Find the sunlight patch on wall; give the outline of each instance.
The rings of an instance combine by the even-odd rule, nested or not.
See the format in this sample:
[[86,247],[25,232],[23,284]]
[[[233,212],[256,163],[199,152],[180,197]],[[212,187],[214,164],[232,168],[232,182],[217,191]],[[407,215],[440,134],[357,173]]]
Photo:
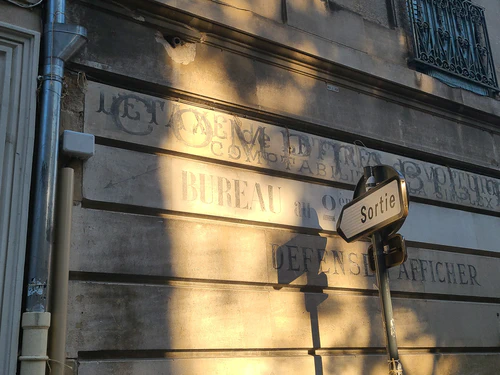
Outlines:
[[305,109],[306,99],[304,95],[304,92],[300,86],[295,84],[280,82],[279,77],[273,77],[273,82],[259,84],[257,87],[257,95],[259,102],[263,104],[268,108],[275,108],[282,112],[286,112],[293,113],[297,111],[299,112]]
[[174,62],[185,65],[189,64],[195,60],[196,52],[196,43],[182,43],[179,39],[175,39],[175,41],[167,41],[160,31],[155,33],[155,39],[158,43],[162,44],[166,51],[168,55]]
[[415,310],[408,308],[398,308],[396,312],[396,327],[398,342],[404,342],[406,346],[410,345],[416,347],[436,347],[436,339],[434,334],[428,333],[429,329],[422,316],[418,316]]

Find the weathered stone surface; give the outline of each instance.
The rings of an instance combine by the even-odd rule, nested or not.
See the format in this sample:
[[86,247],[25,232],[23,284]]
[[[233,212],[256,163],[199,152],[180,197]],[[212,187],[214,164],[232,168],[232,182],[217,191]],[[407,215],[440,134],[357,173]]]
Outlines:
[[103,146],[97,146],[96,155],[84,165],[84,198],[95,200],[135,205],[154,208],[224,217],[268,223],[277,223],[293,226],[333,230],[342,205],[350,201],[352,197],[351,192],[330,187],[269,176],[239,169],[202,163],[192,160],[168,156],[157,156]]
[[[492,329],[498,322],[498,305],[492,304],[470,303],[405,299],[393,298],[394,315],[398,345],[406,348],[451,347],[485,347],[498,345],[498,330]],[[372,346],[383,347],[385,339],[382,335],[382,328],[380,310],[380,302],[378,297],[343,296],[327,293],[327,298],[323,301],[316,295],[305,295],[306,303],[310,298],[309,312],[314,304],[319,303],[318,310],[319,330],[322,347],[368,347]]]
[[331,11],[335,11],[338,6],[343,7],[361,15],[364,18],[385,26],[385,27],[389,27],[387,7],[385,0],[375,0],[367,2],[363,0],[326,0]]
[[286,356],[239,357],[229,358],[225,357],[219,358],[181,358],[156,360],[88,362],[80,362],[79,375],[149,375],[168,374],[211,375],[267,375],[271,374],[310,375],[315,375],[314,357],[303,355],[298,357]]
[[[365,21],[364,26],[366,38],[365,43],[365,48],[367,53],[395,64],[399,64],[407,58],[408,51],[404,29],[401,28],[391,29],[381,26],[377,24]],[[370,4],[371,2],[362,1],[363,3]]]
[[[387,375],[386,355],[330,355],[326,353],[316,357],[288,356],[272,357],[274,356],[227,358],[222,357],[206,358],[178,358],[172,359],[85,361],[80,362],[79,375],[153,375],[162,374],[219,375],[233,375],[237,374],[252,375],[284,374],[297,375],[317,374],[320,368],[323,375]],[[490,375],[495,373],[500,366],[500,356],[496,354],[404,354],[400,356],[404,367],[405,374],[412,375],[452,375],[463,374]]]
[[[203,43],[196,43],[196,60],[186,66],[171,61],[162,45],[155,40],[156,30],[137,24],[132,24],[123,29],[123,19],[116,20],[83,7],[82,12],[91,37],[94,28],[98,33],[102,24],[110,23],[121,30],[115,35],[99,35],[92,38],[93,44],[86,47],[87,53],[80,63],[188,92],[214,100],[266,111],[332,128],[398,145],[402,144],[414,149],[490,167],[491,160],[473,158],[477,153],[475,144],[468,138],[460,138],[460,128],[468,125],[412,108],[394,102],[394,97],[389,100],[343,87],[339,93],[328,92],[323,79],[313,77],[257,60],[253,60]],[[491,152],[493,145],[484,143],[482,147],[485,153]],[[353,112],[352,108],[364,108]],[[281,99],[286,91],[286,100]]]
[[111,350],[186,349],[276,348],[303,348],[312,346],[309,317],[304,308],[304,296],[300,293],[283,293],[271,292],[272,288],[255,290],[234,287],[230,288],[211,285],[196,288],[188,287],[150,286],[71,282],[70,291],[67,350],[70,357],[76,357],[78,351]]
[[500,218],[453,209],[421,204],[411,203],[408,217],[400,231],[408,240],[424,243],[448,246],[453,247],[466,248],[498,252],[500,237],[497,236],[500,225]]
[[[475,354],[471,353],[461,354],[410,354],[404,353],[400,355],[403,366],[405,375],[456,375],[461,374],[488,375],[493,372],[494,373],[500,364],[500,356],[497,354]],[[372,355],[368,356],[358,355],[345,356],[327,355],[322,355],[323,375],[387,375],[387,356],[383,355]]]
[[[366,53],[371,55],[400,65],[407,55],[407,44],[400,41],[406,38],[402,29],[396,30],[388,29],[387,8],[385,1],[380,0],[367,2],[363,1],[303,0],[287,0],[287,9],[288,25],[314,35]],[[369,22],[364,19],[376,22],[376,23]]]
[[500,25],[497,20],[500,18],[500,3],[494,0],[478,0],[473,3],[485,8],[484,17],[485,15],[487,28],[488,28],[489,40],[491,47],[493,60],[496,64],[495,66],[496,70],[497,78],[500,77],[500,64],[499,66],[500,58]]
[[[115,283],[72,281],[68,349],[72,357],[85,350],[99,359],[99,351],[123,350],[120,355],[149,355],[151,350],[181,350],[180,357],[203,356],[165,360],[83,362],[79,370],[84,375],[106,373],[125,375],[166,373],[265,374],[274,373],[299,374],[386,375],[386,356],[362,356],[384,346],[378,298],[361,296],[360,290],[374,290],[374,279],[366,265],[366,243],[346,244],[338,238],[299,234],[270,227],[276,225],[333,230],[338,211],[353,193],[301,181],[302,176],[354,185],[365,159],[379,158],[391,165],[399,165],[407,176],[413,195],[423,199],[499,212],[498,180],[292,131],[283,138],[283,128],[144,95],[93,84],[86,96],[86,118],[96,120],[85,128],[99,136],[144,146],[136,149],[184,154],[187,158],[150,155],[98,146],[98,156],[86,163],[84,199],[125,205],[105,208],[145,212],[168,209],[168,218],[78,209],[75,214],[71,271],[100,272],[98,279],[123,280]],[[164,93],[178,90],[184,99],[190,97],[254,116],[274,114],[288,122],[296,119],[315,125],[315,134],[331,128],[385,143],[414,154],[420,149],[429,161],[433,155],[499,169],[494,136],[458,121],[458,116],[415,102],[408,103],[376,90],[341,87],[338,93],[324,89],[332,77],[293,62],[275,59],[231,42],[240,31],[250,39],[252,34],[287,48],[339,62],[386,79],[497,114],[500,110],[491,99],[475,99],[408,70],[394,31],[382,35],[375,25],[363,20],[365,39],[362,53],[268,19],[279,15],[264,7],[280,2],[259,0],[157,0],[192,17],[188,27],[197,27],[197,17],[214,21],[213,33],[224,24],[231,33],[226,43],[210,32],[194,45],[196,59],[181,67],[156,41],[152,24],[127,21],[99,11],[99,1],[86,9],[78,3],[80,22],[89,27],[91,41],[77,63],[111,72],[109,79],[118,80],[120,75],[129,76],[137,87],[146,82],[142,89]],[[452,246],[498,252],[500,218],[413,203],[403,231],[409,240],[447,246],[448,252],[410,248],[408,263],[392,271],[391,286],[394,291],[441,294],[443,299],[498,298],[498,258],[452,253]],[[399,346],[406,348],[480,351],[499,346],[498,304],[415,300],[394,298]],[[420,354],[405,362],[409,375],[495,374],[499,366],[498,356],[471,355],[435,356]],[[285,348],[297,348],[297,354],[317,346],[334,350],[318,358],[299,356],[273,357]],[[331,27],[334,36],[359,42],[360,35],[347,35],[341,19]],[[323,294],[300,293],[298,286],[306,285],[347,289],[351,291],[328,290]],[[342,348],[353,349],[361,355],[342,356],[329,355]],[[206,137],[209,124],[213,133],[207,145],[190,144]],[[214,159],[223,166],[191,160],[190,156]],[[237,349],[252,349],[257,357],[241,358],[248,353]],[[155,22],[169,29],[168,20],[157,18]],[[139,281],[166,283],[162,285],[141,285]],[[293,157],[296,164],[283,162],[282,157]],[[286,172],[289,179],[269,175]],[[196,215],[220,220],[185,218]],[[186,110],[180,120],[172,113]],[[259,127],[273,132],[258,135]],[[100,90],[105,91],[101,112]],[[183,126],[168,126],[172,119]],[[331,32],[325,24],[318,32]],[[372,57],[384,54],[384,61]],[[317,147],[327,141],[326,150]],[[226,358],[214,358],[224,351]]]
[[[363,52],[352,49],[312,35],[307,33],[254,15],[249,22],[241,22],[239,15],[241,11],[229,8],[224,12],[220,12],[220,6],[214,2],[203,0],[158,0],[156,3],[170,7],[225,25],[249,35],[255,35],[275,43],[279,46],[286,46],[305,53],[365,72],[369,75],[419,90],[449,100],[455,101],[488,113],[500,114],[500,109],[495,100],[486,98],[476,99],[478,95],[463,93],[453,89],[435,79],[408,69],[405,61],[401,61],[401,65],[388,63],[385,59],[373,57]],[[84,55],[77,56],[75,60],[82,64],[116,73],[128,75],[169,86],[183,76],[176,73],[177,78],[171,77],[172,66],[164,67],[168,62],[164,55],[156,55],[163,48],[155,48],[154,31],[149,32],[144,38],[145,27],[131,23],[122,28],[124,20],[102,15],[88,8],[72,4],[68,9],[68,16],[72,22],[87,25],[93,44],[87,46]],[[211,76],[219,77],[215,69],[203,81],[204,85],[199,87],[199,93],[207,87],[210,97],[223,95],[230,92],[234,93],[239,91],[221,85],[216,87],[207,81]],[[120,25],[120,33],[105,35],[99,32],[101,24]],[[130,56],[126,56],[128,63],[117,63],[117,58],[110,56],[114,54],[122,55],[124,48],[130,51]],[[243,66],[241,60],[230,63],[220,62],[219,65],[229,69],[233,66]],[[222,55],[218,48],[216,52],[208,53],[209,61],[217,62],[216,57]],[[246,86],[245,99],[251,99],[249,86]],[[142,66],[142,74],[130,68]],[[226,97],[225,101],[240,102],[233,97],[232,101]],[[264,108],[266,103],[260,103],[257,108]],[[418,126],[423,127],[427,121],[423,121]],[[225,84],[230,84],[230,80],[222,80]],[[132,53],[140,49],[142,54]],[[246,105],[254,105],[247,101]],[[245,71],[245,77],[250,73]],[[303,91],[305,96],[312,96],[307,94]]]
[[4,22],[10,24],[15,24],[15,26],[39,32],[43,31],[42,30],[40,20],[41,13],[39,8],[35,8],[30,11],[18,7],[13,4],[9,4],[3,1],[0,7],[0,22]]
[[364,25],[362,17],[354,12],[348,11],[341,7],[329,6],[327,1],[315,0],[295,0],[291,1],[287,0],[287,11],[288,25],[315,35],[358,50],[366,52],[364,44],[365,40]]
[[[376,280],[368,265],[367,242],[345,243],[341,238],[334,236],[326,237],[300,234],[287,231],[258,228],[233,224],[222,224],[204,220],[162,218],[75,208],[70,265],[71,271],[129,274],[179,278],[300,285],[361,289],[375,289]],[[500,266],[500,259],[408,247],[409,260],[403,265],[390,270],[390,284],[393,291],[500,298],[498,270]]]
[[[204,287],[113,284],[74,281],[70,283],[67,350],[70,358],[76,357],[78,351],[123,350],[218,349],[309,348],[316,342],[324,348],[359,348],[384,347],[384,342],[378,298],[334,293],[302,293],[292,289],[243,288],[216,286],[210,283]],[[394,298],[393,302],[399,346],[408,348],[449,347],[490,347],[498,345],[498,329],[491,329],[498,326],[497,305],[488,304],[416,300]]]
[[268,282],[267,255],[265,248],[265,230],[239,225],[225,225],[215,222],[185,219],[181,220],[75,208],[71,248],[70,269],[74,271],[133,274],[183,278],[255,282]]
[[233,18],[236,13],[237,15],[237,19],[241,22],[251,22],[252,18],[250,13],[264,17],[277,22],[282,22],[282,0],[222,0],[216,2],[220,7],[221,13],[229,13]]
[[[86,199],[205,215],[266,223],[335,231],[337,219],[342,206],[352,199],[352,192],[327,186],[270,176],[240,169],[169,156],[158,156],[104,146],[96,146],[96,155],[84,164],[83,195]],[[470,248],[497,252],[500,235],[497,229],[500,225],[500,218],[412,202],[407,220],[400,231],[410,241]]]
[[[490,177],[387,153],[350,144],[224,113],[132,92],[89,81],[85,107],[85,131],[104,137],[205,157],[331,181],[355,185],[363,172],[363,166],[381,164],[392,165],[406,176],[410,194],[419,198],[500,212],[500,180]],[[468,133],[461,136],[468,138],[481,135],[473,144],[482,145],[493,142],[490,134],[467,128]],[[456,143],[456,139],[440,138],[440,142]],[[422,131],[414,129],[408,137],[413,137]],[[475,147],[481,153],[485,152],[483,147]],[[434,137],[430,134],[417,136]]]
[[[478,129],[474,129],[470,127],[461,127],[460,132],[460,138],[465,141],[470,145],[465,151],[473,158],[488,160],[493,164],[492,155],[492,150],[486,150],[482,145],[490,143],[496,147],[497,145],[494,138],[496,134],[484,130],[480,132]],[[500,107],[500,101],[499,104]]]

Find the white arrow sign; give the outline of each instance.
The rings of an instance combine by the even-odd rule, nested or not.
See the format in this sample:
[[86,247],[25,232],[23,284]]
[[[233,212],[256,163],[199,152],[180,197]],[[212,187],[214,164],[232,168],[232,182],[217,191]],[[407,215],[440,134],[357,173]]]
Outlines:
[[408,213],[408,204],[405,181],[398,178],[390,178],[343,207],[341,214],[337,223],[337,231],[346,242],[351,242],[361,237],[367,236],[397,221],[406,217]]

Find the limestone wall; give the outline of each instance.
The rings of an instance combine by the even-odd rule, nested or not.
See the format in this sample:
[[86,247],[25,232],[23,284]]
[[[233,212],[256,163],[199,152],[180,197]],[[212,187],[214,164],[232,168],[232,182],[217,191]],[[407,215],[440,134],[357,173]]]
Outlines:
[[[406,68],[405,27],[391,25],[385,1],[362,2],[332,1],[251,1],[165,0],[147,2],[124,2],[124,7],[89,1],[71,2],[67,16],[88,28],[90,42],[69,66],[67,94],[63,98],[62,127],[96,135],[96,155],[85,163],[71,162],[77,173],[72,241],[67,357],[79,361],[78,374],[387,374],[385,346],[375,277],[368,267],[367,240],[347,244],[334,232],[341,208],[352,199],[353,189],[366,165],[389,164],[407,176],[411,211],[401,231],[408,241],[408,262],[390,271],[398,344],[408,375],[492,374],[500,364],[499,300],[500,178],[498,159],[498,101],[449,88]],[[173,49],[166,40],[170,36],[181,36],[184,44]],[[404,21],[403,12],[395,7],[397,25]]]

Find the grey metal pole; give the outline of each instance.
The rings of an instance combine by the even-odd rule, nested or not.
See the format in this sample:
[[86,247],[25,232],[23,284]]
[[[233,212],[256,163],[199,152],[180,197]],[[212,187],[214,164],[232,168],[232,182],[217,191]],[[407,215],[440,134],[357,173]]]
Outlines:
[[45,24],[57,23],[65,23],[65,10],[66,0],[50,0],[46,2],[46,19]]
[[377,281],[382,308],[382,315],[385,333],[387,340],[387,347],[390,358],[399,361],[399,357],[396,336],[392,305],[387,268],[385,263],[384,250],[381,235],[377,232],[372,235],[372,245],[373,245],[377,279]]
[[46,22],[44,30],[43,68],[41,77],[42,81],[40,120],[38,135],[37,152],[34,168],[34,188],[31,203],[31,233],[28,257],[26,312],[46,312],[48,308],[48,297],[50,277],[51,260],[54,242],[54,220],[58,157],[59,130],[61,95],[63,87],[64,67],[65,61],[73,55],[86,41],[86,30],[81,26],[65,24],[65,0],[46,0]]
[[[64,61],[53,56],[52,51],[54,34],[46,32],[44,40],[44,62],[42,74],[43,81],[41,95],[40,124],[38,138],[38,150],[34,172],[34,193],[32,197],[32,209],[31,242],[29,257],[28,280],[26,311],[31,312],[46,312],[48,307],[48,300],[49,280],[54,234],[54,214],[58,155],[60,104],[64,66]],[[64,23],[65,1],[47,1],[46,8],[46,26],[49,30],[55,22]]]
[[[403,369],[399,359],[398,347],[397,345],[395,323],[393,315],[393,311],[389,283],[388,273],[385,262],[384,249],[382,238],[379,232],[375,232],[371,237],[375,262],[377,283],[379,291],[383,324],[386,339],[387,349],[389,357],[389,375],[403,375]],[[381,181],[377,181],[373,175],[370,166],[364,170],[367,181],[367,191]]]

